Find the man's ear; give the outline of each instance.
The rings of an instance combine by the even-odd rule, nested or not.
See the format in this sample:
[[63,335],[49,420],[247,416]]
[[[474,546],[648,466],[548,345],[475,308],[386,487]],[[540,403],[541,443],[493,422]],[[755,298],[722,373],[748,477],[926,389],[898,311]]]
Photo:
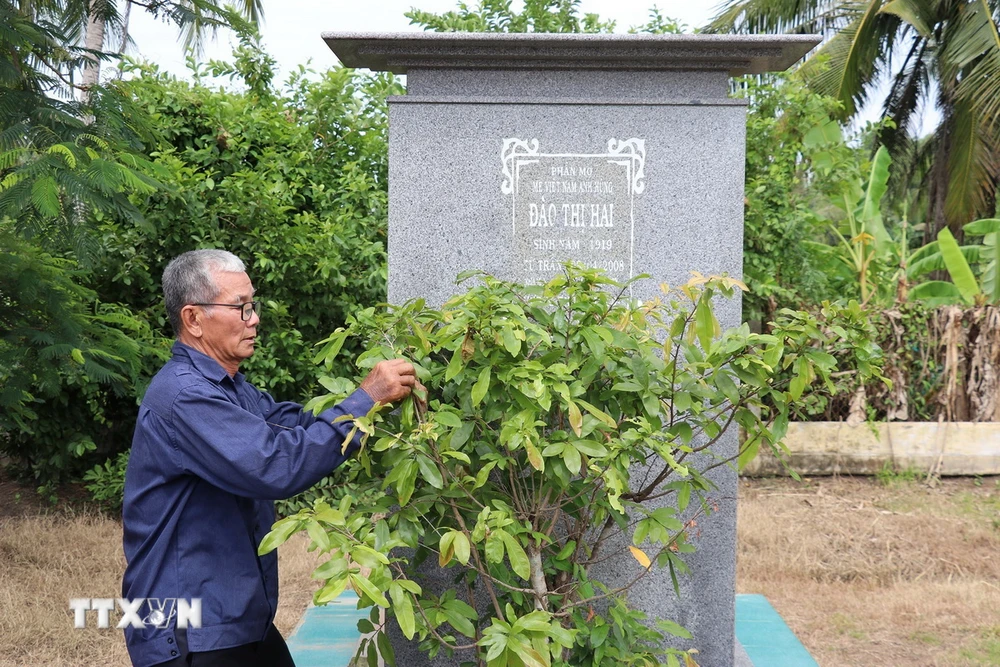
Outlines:
[[182,327],[187,334],[195,338],[201,338],[203,334],[202,323],[202,319],[205,313],[197,307],[192,305],[185,305],[180,312]]

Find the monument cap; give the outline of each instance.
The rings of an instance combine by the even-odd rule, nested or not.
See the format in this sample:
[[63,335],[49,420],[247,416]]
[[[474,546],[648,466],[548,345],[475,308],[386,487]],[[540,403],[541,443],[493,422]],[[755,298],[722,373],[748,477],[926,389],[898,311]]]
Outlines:
[[404,74],[411,68],[497,69],[708,70],[722,70],[733,76],[785,70],[803,57],[822,40],[819,35],[701,35],[502,33],[422,33],[326,32],[322,36],[344,66]]

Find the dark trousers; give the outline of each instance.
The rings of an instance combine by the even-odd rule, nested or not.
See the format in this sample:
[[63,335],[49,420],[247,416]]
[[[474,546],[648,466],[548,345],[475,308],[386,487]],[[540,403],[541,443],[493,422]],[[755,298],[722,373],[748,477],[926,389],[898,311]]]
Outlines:
[[182,656],[159,667],[294,667],[294,663],[284,639],[276,627],[272,623],[264,640],[229,648],[199,652],[187,652],[186,630],[180,629],[176,631],[177,643]]

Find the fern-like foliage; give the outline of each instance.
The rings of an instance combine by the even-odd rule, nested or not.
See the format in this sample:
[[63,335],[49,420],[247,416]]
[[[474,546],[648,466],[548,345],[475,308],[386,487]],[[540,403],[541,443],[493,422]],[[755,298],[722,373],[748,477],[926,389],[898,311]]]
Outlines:
[[121,306],[99,303],[96,293],[80,284],[83,272],[72,260],[54,256],[18,236],[9,221],[0,223],[0,423],[0,452],[12,459],[15,468],[45,484],[83,470],[91,452],[106,454],[127,445],[130,427],[119,415],[134,413],[144,380],[166,357],[167,341],[154,335],[148,324]]

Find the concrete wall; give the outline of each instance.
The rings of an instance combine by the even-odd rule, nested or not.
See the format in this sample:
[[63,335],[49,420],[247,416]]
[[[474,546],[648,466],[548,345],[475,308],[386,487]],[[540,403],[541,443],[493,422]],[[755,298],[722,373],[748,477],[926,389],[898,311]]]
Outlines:
[[[941,475],[1000,475],[1000,423],[986,422],[897,422],[850,425],[844,422],[799,422],[790,424],[784,443],[789,453],[788,461],[791,468],[802,475],[856,474],[876,474],[887,466],[895,470],[933,471]],[[769,451],[761,453],[742,473],[749,476],[785,474],[785,470]]]

